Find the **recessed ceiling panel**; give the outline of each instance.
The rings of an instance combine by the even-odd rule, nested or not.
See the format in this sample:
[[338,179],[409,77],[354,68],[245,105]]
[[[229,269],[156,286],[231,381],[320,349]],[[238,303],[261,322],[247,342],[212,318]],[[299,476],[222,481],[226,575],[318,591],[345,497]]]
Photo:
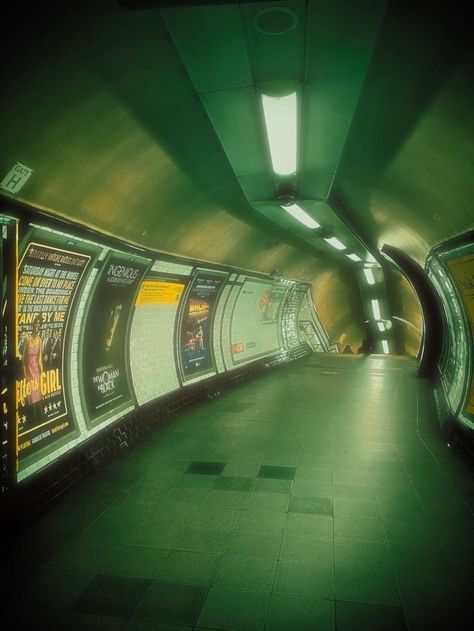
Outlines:
[[251,174],[238,177],[238,180],[241,187],[247,200],[252,201],[254,200],[259,201],[272,198],[274,195],[274,191],[272,179],[267,173],[261,173],[257,174]]
[[268,172],[269,168],[265,142],[255,95],[254,88],[243,88],[201,94],[203,103],[211,122],[217,133],[234,171],[237,176]]
[[302,141],[302,162],[305,168],[328,173],[335,172],[343,149],[359,94],[360,87],[357,83],[319,82],[315,84],[308,84],[305,88],[303,111],[303,131],[301,135]]
[[190,76],[198,92],[250,85],[252,81],[239,11],[236,5],[195,7],[165,10],[162,12],[168,28]]
[[306,8],[304,0],[296,0],[288,3],[276,2],[264,2],[246,5],[242,9],[245,22],[253,74],[256,83],[291,80],[302,80],[304,70],[304,56]]
[[317,198],[324,200],[328,198],[329,196],[334,176],[334,172],[319,171],[315,169],[306,169],[306,168],[299,173],[299,192],[302,197]]
[[348,81],[362,83],[366,74],[385,9],[386,0],[310,0],[308,4],[306,70],[307,79],[316,79],[320,81]]

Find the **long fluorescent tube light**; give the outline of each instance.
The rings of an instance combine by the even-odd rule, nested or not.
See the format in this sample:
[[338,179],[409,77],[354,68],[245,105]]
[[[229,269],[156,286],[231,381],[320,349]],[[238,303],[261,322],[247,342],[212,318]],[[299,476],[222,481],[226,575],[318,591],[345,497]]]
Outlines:
[[382,340],[382,346],[384,354],[389,354],[389,346],[387,340]]
[[366,278],[368,284],[371,285],[375,284],[375,279],[373,274],[372,269],[368,268],[364,268],[364,274]]
[[346,247],[341,241],[334,237],[330,238],[326,238],[324,239],[327,243],[333,247],[338,250],[342,250],[346,249]]
[[307,227],[312,229],[319,228],[320,224],[315,220],[305,211],[296,204],[294,204],[287,206],[280,206],[287,212]]
[[371,300],[372,309],[375,320],[380,320],[381,318],[380,307],[379,302],[376,298]]
[[297,168],[297,101],[296,92],[283,97],[275,97],[262,94],[262,102],[266,128],[273,170],[277,175],[289,175],[295,173]]
[[378,323],[377,321],[377,324],[379,331],[383,332],[384,330],[385,332],[385,327],[384,323],[379,321]]
[[360,262],[361,260],[361,259],[358,255],[354,254],[347,254],[346,256],[350,259],[356,262]]

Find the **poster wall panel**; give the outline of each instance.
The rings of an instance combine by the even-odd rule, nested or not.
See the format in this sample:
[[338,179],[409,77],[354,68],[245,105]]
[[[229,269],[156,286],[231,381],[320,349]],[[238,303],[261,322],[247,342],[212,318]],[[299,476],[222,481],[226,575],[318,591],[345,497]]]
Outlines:
[[81,356],[82,370],[82,387],[86,421],[92,425],[99,423],[122,407],[129,405],[132,399],[128,377],[127,339],[129,316],[143,277],[149,265],[149,261],[114,251],[107,258],[97,279],[88,308],[86,320],[82,334]]
[[69,320],[78,288],[92,259],[91,254],[72,248],[59,247],[56,241],[41,237],[27,244],[19,262],[18,277],[18,347],[17,352],[20,368],[16,383],[17,449],[20,463],[40,449],[49,448],[76,430],[69,411],[65,391],[65,350],[67,342]]
[[185,298],[180,316],[180,326],[178,343],[181,372],[184,381],[215,373],[216,369],[214,356],[212,351],[213,345],[213,322],[215,309],[219,296],[228,274],[216,271],[197,269]]
[[141,405],[178,388],[180,384],[177,375],[177,369],[174,354],[174,332],[180,301],[186,286],[187,279],[173,279],[148,276],[142,283],[136,299],[130,334],[130,362],[133,385],[137,402]]
[[247,278],[242,287],[235,305],[232,318],[231,333],[231,351],[234,364],[237,365],[280,350],[279,335],[279,315],[281,303],[287,290],[286,286],[259,280]]

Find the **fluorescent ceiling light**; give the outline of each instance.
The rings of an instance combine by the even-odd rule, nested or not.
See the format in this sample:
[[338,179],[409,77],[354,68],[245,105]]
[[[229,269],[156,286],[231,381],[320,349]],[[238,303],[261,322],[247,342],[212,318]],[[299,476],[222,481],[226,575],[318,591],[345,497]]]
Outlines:
[[277,175],[289,175],[296,172],[297,164],[297,104],[296,91],[288,96],[280,97],[275,97],[262,94],[262,102],[266,128],[270,151],[273,170]]
[[346,249],[346,247],[341,241],[334,237],[330,238],[325,238],[324,240],[333,247],[338,250],[342,250]]
[[389,354],[389,346],[387,340],[382,340],[382,346],[384,354]]
[[361,259],[358,255],[354,254],[347,254],[346,256],[350,259],[356,262],[360,262],[361,260]]
[[381,316],[379,302],[376,298],[371,300],[372,309],[375,320],[380,320]]
[[379,321],[378,323],[377,321],[377,324],[379,331],[385,331],[385,327],[384,323]]
[[309,228],[315,229],[320,227],[320,224],[315,220],[305,211],[296,204],[294,204],[287,206],[281,206],[283,209],[295,218],[300,222]]
[[375,279],[373,274],[372,269],[368,268],[364,268],[364,274],[366,278],[368,284],[371,285],[375,284]]

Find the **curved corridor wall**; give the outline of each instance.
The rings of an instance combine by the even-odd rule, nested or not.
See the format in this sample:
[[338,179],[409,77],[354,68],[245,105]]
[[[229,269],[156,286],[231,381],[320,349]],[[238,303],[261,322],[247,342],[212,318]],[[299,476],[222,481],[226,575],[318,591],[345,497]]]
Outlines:
[[450,414],[470,429],[474,429],[474,257],[474,242],[472,232],[453,241],[442,244],[432,251],[427,261],[427,272],[437,291],[443,308],[444,324],[443,348],[438,367],[443,394]]
[[[141,406],[151,403],[166,395],[261,359],[289,354],[292,348],[304,346],[308,353],[315,345],[305,338],[305,329],[299,322],[300,304],[311,297],[311,286],[305,283],[148,252],[71,225],[66,226],[47,216],[22,217],[7,213],[17,221],[19,237],[17,280],[17,329],[14,333],[15,363],[15,433],[9,432],[15,443],[16,480],[21,481],[32,476]],[[328,339],[325,331],[318,343],[321,350],[328,350]],[[314,309],[314,330],[323,330]]]

